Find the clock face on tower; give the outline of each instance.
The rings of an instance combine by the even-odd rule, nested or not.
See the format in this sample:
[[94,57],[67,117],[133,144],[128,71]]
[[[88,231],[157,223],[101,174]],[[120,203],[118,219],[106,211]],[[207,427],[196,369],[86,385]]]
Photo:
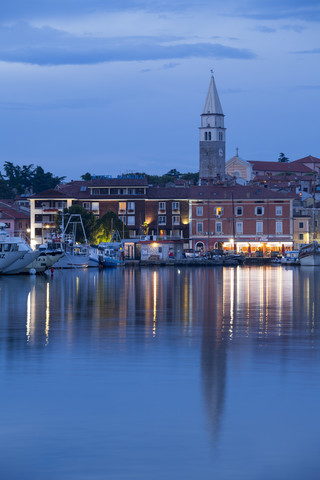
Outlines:
[[220,158],[221,157],[223,156],[223,150],[221,147],[218,152]]

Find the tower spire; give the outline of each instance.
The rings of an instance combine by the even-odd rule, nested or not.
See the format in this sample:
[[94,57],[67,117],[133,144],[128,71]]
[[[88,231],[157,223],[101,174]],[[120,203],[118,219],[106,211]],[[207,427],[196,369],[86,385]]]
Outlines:
[[209,86],[204,105],[203,112],[201,115],[200,140],[200,179],[211,181],[218,178],[223,179],[225,175],[225,139],[224,116],[213,74],[213,70],[211,70],[211,75]]

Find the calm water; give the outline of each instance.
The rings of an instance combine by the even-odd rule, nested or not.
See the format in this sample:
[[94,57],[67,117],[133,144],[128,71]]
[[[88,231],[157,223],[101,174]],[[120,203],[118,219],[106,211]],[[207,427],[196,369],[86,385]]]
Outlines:
[[305,268],[287,269],[279,267],[245,268],[169,268],[120,269],[101,271],[55,272],[53,277],[0,277],[0,383],[0,478],[7,480],[83,480],[113,479],[162,480],[180,479],[311,480],[320,478],[320,269]]

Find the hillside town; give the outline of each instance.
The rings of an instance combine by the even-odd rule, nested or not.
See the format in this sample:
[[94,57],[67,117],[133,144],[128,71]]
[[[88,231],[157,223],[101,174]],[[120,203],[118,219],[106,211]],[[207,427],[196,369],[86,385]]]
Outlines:
[[319,202],[320,186],[319,177],[320,159],[311,155],[290,162],[282,152],[277,161],[246,160],[240,156],[238,149],[233,157],[226,161],[226,131],[223,112],[215,82],[212,75],[201,116],[199,147],[199,180],[185,178],[176,171],[165,184],[151,184],[146,175],[134,173],[120,175],[114,178],[106,174],[96,175],[88,174],[81,180],[64,182],[64,177],[56,177],[58,182],[55,187],[33,193],[32,189],[10,199],[0,199],[0,216],[11,234],[23,234],[30,239],[30,245],[34,248],[46,242],[56,230],[57,214],[77,204],[98,219],[111,212],[122,222],[123,227],[119,233],[124,240],[126,258],[135,258],[138,243],[140,255],[144,252],[146,257],[162,258],[171,252],[190,251],[205,255],[216,250],[256,256],[273,256],[289,250],[295,250],[317,238],[320,233]]

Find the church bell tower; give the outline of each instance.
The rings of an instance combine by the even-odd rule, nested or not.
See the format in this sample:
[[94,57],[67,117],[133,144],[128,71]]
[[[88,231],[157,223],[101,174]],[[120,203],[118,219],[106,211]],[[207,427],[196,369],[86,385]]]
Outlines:
[[210,81],[209,87],[203,111],[201,115],[200,142],[199,177],[201,181],[210,183],[225,179],[225,138],[224,117],[213,75],[212,74]]

